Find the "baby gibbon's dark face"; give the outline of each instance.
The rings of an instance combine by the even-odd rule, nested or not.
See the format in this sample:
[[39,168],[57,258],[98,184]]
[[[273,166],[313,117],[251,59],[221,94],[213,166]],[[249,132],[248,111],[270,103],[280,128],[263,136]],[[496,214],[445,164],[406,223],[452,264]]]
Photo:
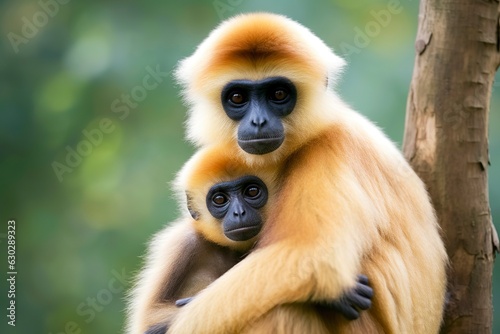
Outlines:
[[256,236],[261,231],[263,220],[260,210],[267,203],[268,197],[268,191],[266,186],[261,179],[255,176],[245,176],[238,179],[226,182],[218,183],[211,187],[207,195],[206,200],[207,207],[212,216],[221,220],[224,233],[228,238],[234,241],[246,241]]

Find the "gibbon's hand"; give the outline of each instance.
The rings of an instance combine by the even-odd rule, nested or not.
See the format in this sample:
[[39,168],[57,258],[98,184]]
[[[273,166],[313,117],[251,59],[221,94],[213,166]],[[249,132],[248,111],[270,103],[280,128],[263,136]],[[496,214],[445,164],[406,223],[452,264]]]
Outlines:
[[180,299],[175,302],[175,304],[177,307],[181,307],[189,303],[194,297],[190,297],[186,298]]
[[353,320],[360,318],[360,311],[369,309],[371,306],[373,295],[373,289],[369,286],[369,282],[367,276],[358,274],[356,286],[352,289],[346,292],[337,300],[330,302],[321,302],[320,305],[333,309],[342,314],[346,319]]
[[165,334],[167,331],[169,327],[167,324],[158,324],[150,327],[144,334]]
[[[169,327],[169,325],[165,324],[159,324],[152,326],[143,334],[164,334],[168,331]],[[183,298],[176,301],[175,304],[178,308],[184,306],[194,299],[194,297],[186,297],[188,298]]]
[[[170,325],[166,324],[157,324],[152,326],[143,334],[165,334],[168,330]],[[194,297],[190,297],[186,298],[180,299],[175,302],[176,307],[181,307],[185,305],[191,301]]]

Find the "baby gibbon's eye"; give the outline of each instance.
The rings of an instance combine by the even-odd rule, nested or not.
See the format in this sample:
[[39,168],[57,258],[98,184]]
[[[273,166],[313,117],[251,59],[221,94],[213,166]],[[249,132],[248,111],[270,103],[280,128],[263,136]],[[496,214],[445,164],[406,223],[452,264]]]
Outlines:
[[227,196],[221,193],[216,193],[212,198],[212,202],[217,206],[222,206],[228,202],[228,200]]

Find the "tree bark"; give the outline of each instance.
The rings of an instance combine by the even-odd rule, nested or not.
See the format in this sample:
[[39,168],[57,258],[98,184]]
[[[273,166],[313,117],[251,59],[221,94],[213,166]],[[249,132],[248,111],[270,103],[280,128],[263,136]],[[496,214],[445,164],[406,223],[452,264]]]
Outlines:
[[448,275],[448,298],[441,333],[492,333],[492,274],[494,255],[497,245],[496,232],[492,224],[488,194],[487,171],[489,163],[488,146],[488,117],[493,79],[500,62],[499,49],[499,2],[490,0],[423,0],[420,5],[419,24],[415,47],[417,52],[408,100],[403,149],[405,156],[428,187],[442,229],[442,233],[450,260]]

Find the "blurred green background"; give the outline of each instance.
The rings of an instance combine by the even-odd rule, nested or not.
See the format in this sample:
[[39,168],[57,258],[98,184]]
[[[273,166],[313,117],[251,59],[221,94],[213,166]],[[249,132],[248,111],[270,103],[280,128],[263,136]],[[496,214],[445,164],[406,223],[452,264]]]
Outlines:
[[[354,108],[378,123],[399,146],[402,142],[407,94],[413,68],[418,2],[407,0],[396,1],[380,0],[290,1],[240,0],[164,2],[152,1],[121,1],[12,0],[0,2],[0,184],[1,254],[6,254],[6,225],[9,218],[17,222],[17,245],[16,328],[8,327],[5,315],[7,306],[6,259],[1,257],[1,333],[118,333],[122,331],[125,290],[129,288],[131,277],[139,269],[146,242],[152,234],[177,216],[177,208],[167,184],[194,150],[183,138],[184,107],[179,99],[179,89],[172,79],[171,72],[178,60],[192,53],[196,45],[223,19],[241,12],[268,11],[284,14],[306,25],[349,61],[349,66],[339,84],[340,93]],[[500,132],[495,130],[500,123],[500,86],[494,87],[490,121],[490,196],[493,219],[500,217]],[[500,273],[497,265],[494,292],[494,305],[500,305]],[[142,82],[150,71],[161,71],[154,81]],[[495,317],[495,332],[500,332],[500,319]],[[83,152],[80,158],[74,156],[73,150]]]

